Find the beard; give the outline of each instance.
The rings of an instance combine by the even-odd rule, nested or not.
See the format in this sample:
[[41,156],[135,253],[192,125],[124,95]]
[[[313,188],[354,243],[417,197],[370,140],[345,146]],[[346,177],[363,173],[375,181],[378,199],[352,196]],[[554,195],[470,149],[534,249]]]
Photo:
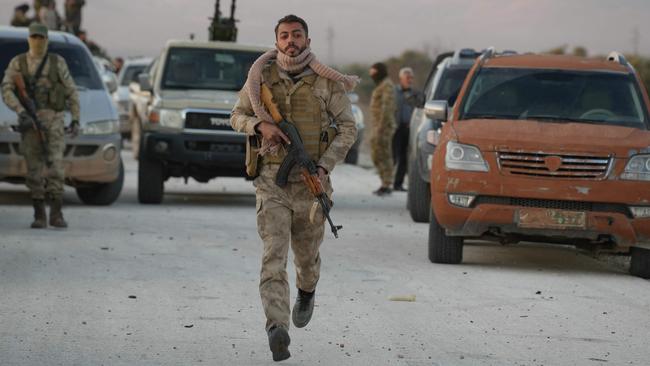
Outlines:
[[[286,55],[292,57],[294,57],[302,53],[307,47],[306,45],[302,47],[298,47],[298,46],[292,43],[291,43],[284,48],[279,51]],[[289,52],[291,51],[295,52],[292,56]]]

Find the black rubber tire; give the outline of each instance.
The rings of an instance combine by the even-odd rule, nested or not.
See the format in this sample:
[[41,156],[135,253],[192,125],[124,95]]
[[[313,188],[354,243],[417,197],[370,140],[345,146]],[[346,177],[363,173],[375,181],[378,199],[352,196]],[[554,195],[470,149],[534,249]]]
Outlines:
[[409,163],[409,170],[407,198],[407,206],[412,219],[416,222],[425,223],[429,221],[429,213],[431,209],[431,196],[429,183],[421,179],[418,169],[416,159],[412,159]]
[[84,204],[91,205],[105,206],[110,205],[118,199],[122,191],[124,180],[124,168],[122,163],[120,160],[118,177],[114,182],[108,183],[98,183],[88,186],[77,187],[76,190],[77,195]]
[[631,247],[630,250],[631,259],[630,260],[630,267],[629,271],[631,275],[642,278],[646,279],[650,279],[650,249],[638,247]]
[[358,146],[353,146],[353,148],[349,150],[349,151],[345,158],[345,163],[353,165],[357,165],[359,155]]
[[159,204],[162,202],[164,194],[164,168],[162,162],[150,159],[144,156],[141,152],[138,167],[138,201],[143,204]]
[[432,210],[430,213],[430,223],[428,245],[428,253],[429,259],[432,263],[453,264],[458,264],[462,262],[463,252],[463,237],[453,237],[447,236],[444,228],[440,226]]

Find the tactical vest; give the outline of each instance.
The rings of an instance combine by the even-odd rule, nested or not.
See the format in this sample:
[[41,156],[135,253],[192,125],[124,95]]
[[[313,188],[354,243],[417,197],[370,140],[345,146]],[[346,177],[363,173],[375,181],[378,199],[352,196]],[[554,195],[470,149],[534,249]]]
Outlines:
[[[34,81],[34,75],[30,75],[27,62],[27,54],[21,54],[18,60],[20,70],[29,92],[35,99],[37,109],[51,109],[58,112],[63,111],[65,107],[65,87],[59,78],[58,65],[58,57],[54,54],[49,54],[47,62],[49,65],[49,69],[47,75],[41,75],[39,80]],[[30,90],[33,85],[35,90]]]
[[[280,78],[276,64],[272,64],[264,73],[265,82],[270,86],[274,100],[284,118],[290,123],[295,125],[301,137],[305,150],[316,163],[326,150],[336,134],[336,130],[328,113],[325,98],[331,95],[331,85],[326,78],[320,78],[315,74],[304,77],[288,89],[284,81]],[[286,151],[282,150],[277,156],[263,156],[263,163],[280,164],[286,155]]]

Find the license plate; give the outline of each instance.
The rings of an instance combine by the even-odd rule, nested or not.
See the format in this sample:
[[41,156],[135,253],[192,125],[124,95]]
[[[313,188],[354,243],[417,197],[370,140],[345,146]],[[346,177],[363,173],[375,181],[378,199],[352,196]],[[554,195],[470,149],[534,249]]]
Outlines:
[[518,218],[517,223],[518,227],[525,228],[552,229],[586,229],[586,212],[560,210],[552,209],[524,208],[518,210]]

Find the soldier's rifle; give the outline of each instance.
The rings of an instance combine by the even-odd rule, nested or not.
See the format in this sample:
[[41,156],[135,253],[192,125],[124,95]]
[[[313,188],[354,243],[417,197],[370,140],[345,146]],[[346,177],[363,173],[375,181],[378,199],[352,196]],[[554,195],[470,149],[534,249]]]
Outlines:
[[28,115],[32,120],[33,127],[37,135],[39,141],[42,147],[42,154],[47,166],[51,167],[48,139],[43,126],[37,115],[35,102],[30,97],[24,80],[21,74],[14,75],[14,82],[16,86],[18,99]]
[[326,218],[335,237],[338,238],[338,231],[342,229],[342,226],[334,224],[330,216],[331,205],[331,201],[324,190],[318,172],[318,168],[305,149],[298,131],[294,125],[286,121],[273,101],[270,89],[264,84],[262,84],[261,91],[261,99],[271,115],[274,121],[292,143],[286,146],[287,150],[287,155],[281,164],[276,177],[276,184],[281,187],[285,187],[288,182],[288,176],[293,167],[296,165],[300,168],[301,174],[305,183],[312,194],[316,199],[322,210],[323,214]]

